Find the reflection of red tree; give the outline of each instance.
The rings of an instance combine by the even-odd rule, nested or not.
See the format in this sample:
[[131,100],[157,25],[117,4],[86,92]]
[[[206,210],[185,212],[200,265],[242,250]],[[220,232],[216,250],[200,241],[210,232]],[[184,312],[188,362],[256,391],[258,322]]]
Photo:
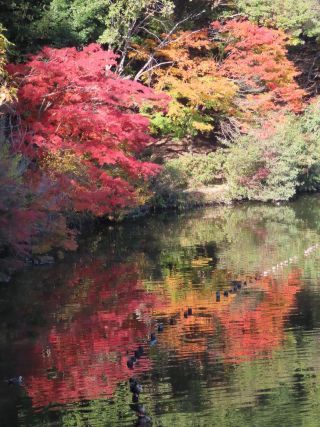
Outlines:
[[[132,373],[126,366],[128,356],[149,333],[148,326],[152,315],[164,317],[175,317],[178,323],[174,326],[167,326],[159,338],[159,346],[174,349],[180,358],[195,358],[202,359],[213,351],[215,356],[221,356],[226,363],[239,363],[243,360],[269,356],[281,343],[284,338],[284,327],[286,319],[295,303],[295,296],[299,289],[298,274],[292,274],[284,283],[277,283],[268,278],[263,279],[255,284],[250,293],[242,291],[227,298],[221,297],[221,302],[215,302],[211,290],[200,294],[192,289],[181,299],[164,302],[162,293],[160,298],[146,292],[140,284],[135,264],[119,265],[110,269],[105,268],[97,261],[89,265],[78,267],[63,292],[64,298],[68,294],[67,301],[60,309],[55,306],[52,310],[56,315],[54,324],[43,340],[28,353],[28,372],[22,372],[26,378],[27,389],[35,407],[41,407],[53,403],[65,403],[111,395],[119,382],[127,380]],[[151,361],[144,356],[135,367],[134,374],[150,369]],[[194,315],[185,319],[182,312],[189,306],[194,308]],[[55,295],[55,301],[59,300],[59,296]]]
[[271,355],[271,352],[280,345],[284,338],[284,326],[287,318],[294,305],[296,293],[300,290],[298,273],[292,273],[285,283],[278,284],[270,278],[265,278],[260,281],[257,286],[257,290],[263,290],[263,297],[262,301],[257,303],[254,307],[249,307],[252,302],[251,297],[239,299],[236,305],[229,305],[226,310],[218,312],[217,315],[224,328],[223,340],[224,344],[222,354],[223,359],[228,362],[238,363],[244,359],[254,359],[261,356]]
[[[27,391],[36,407],[44,406],[54,402],[63,403],[95,398],[112,394],[118,382],[127,380],[131,373],[126,366],[128,349],[130,354],[148,334],[147,326],[139,317],[140,313],[148,313],[156,298],[145,292],[140,285],[134,265],[122,265],[109,269],[104,269],[98,261],[85,267],[80,267],[69,282],[69,286],[73,288],[73,296],[56,317],[57,322],[52,326],[44,345],[37,345],[32,349],[30,370],[26,376]],[[150,364],[149,360],[143,356],[134,368],[135,374],[148,369]]]

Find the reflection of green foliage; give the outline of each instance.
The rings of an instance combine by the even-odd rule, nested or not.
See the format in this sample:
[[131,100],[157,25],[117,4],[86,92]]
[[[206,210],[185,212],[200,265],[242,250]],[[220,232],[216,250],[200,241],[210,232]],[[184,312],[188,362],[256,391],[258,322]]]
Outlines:
[[[118,419],[125,419],[132,422],[136,418],[129,407],[130,399],[127,384],[121,384],[116,391],[113,399],[106,400],[100,399],[89,401],[85,403],[75,403],[68,405],[56,413],[57,417],[54,424],[51,422],[52,416],[50,412],[50,408],[48,408],[38,415],[32,418],[32,427],[38,427],[58,425],[65,427],[75,427],[96,426],[110,427],[117,425]],[[20,414],[22,420],[28,416],[28,411],[26,410]]]
[[[152,416],[154,424],[169,427],[173,424],[178,427],[208,426],[227,427],[268,427],[281,425],[299,427],[317,427],[320,414],[319,402],[320,396],[320,371],[317,347],[318,336],[306,336],[298,344],[295,335],[288,333],[283,351],[275,351],[270,359],[247,362],[225,369],[219,378],[219,388],[210,383],[216,374],[211,366],[205,363],[199,371],[195,365],[190,365],[175,371],[176,376],[180,377],[180,392],[175,391],[176,384],[168,365],[167,354],[157,356],[157,371],[163,375],[163,380],[154,383],[152,394],[144,393],[143,400],[148,412]],[[136,418],[129,407],[130,395],[127,384],[120,384],[112,400],[98,400],[71,404],[63,408],[56,408],[53,422],[52,414],[46,411],[32,415],[32,427],[60,425],[68,427],[101,426],[114,426],[131,425]],[[25,406],[19,415],[22,427],[30,414],[25,401]],[[179,398],[182,392],[188,394],[184,399]]]
[[[312,258],[303,258],[303,250],[318,241],[318,233],[320,229],[320,201],[318,197],[305,196],[299,198],[296,202],[277,206],[252,203],[235,206],[223,206],[185,213],[164,215],[136,221],[134,226],[130,223],[114,227],[104,238],[100,235],[97,250],[106,250],[117,242],[114,250],[117,257],[124,257],[131,260],[137,260],[142,269],[141,275],[148,277],[151,272],[153,279],[163,278],[170,270],[190,272],[190,262],[200,256],[199,249],[204,257],[213,255],[218,258],[217,268],[221,270],[228,269],[238,275],[242,269],[246,272],[261,272],[292,256],[300,256],[299,262],[302,268],[312,262]],[[217,250],[208,255],[208,250],[211,245]]]

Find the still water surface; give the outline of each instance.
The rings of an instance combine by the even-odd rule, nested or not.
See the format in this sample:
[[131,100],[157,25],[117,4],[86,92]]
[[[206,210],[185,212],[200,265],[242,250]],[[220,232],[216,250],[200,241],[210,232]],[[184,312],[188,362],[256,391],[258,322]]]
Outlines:
[[[129,377],[135,376],[144,388],[139,400],[156,426],[238,426],[320,426],[320,196],[307,196],[287,205],[275,206],[249,204],[233,207],[222,207],[154,217],[112,227],[83,239],[79,251],[52,266],[28,267],[17,276],[12,284],[0,287],[0,378],[23,375],[25,386],[10,386],[0,380],[0,425],[4,427],[25,426],[134,426],[137,420],[128,383]],[[144,347],[144,354],[130,371],[126,362],[140,344]],[[222,291],[232,288],[231,280],[247,281],[247,285],[225,297]],[[155,331],[158,341],[150,346],[150,335]],[[185,317],[187,308],[192,308],[192,315]],[[162,333],[156,330],[161,322],[164,327]],[[220,301],[216,297],[217,290],[221,292]]]

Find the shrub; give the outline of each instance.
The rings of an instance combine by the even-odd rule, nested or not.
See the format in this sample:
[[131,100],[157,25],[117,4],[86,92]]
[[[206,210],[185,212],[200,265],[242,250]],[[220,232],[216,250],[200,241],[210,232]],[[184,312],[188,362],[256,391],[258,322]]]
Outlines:
[[272,118],[259,128],[251,130],[247,135],[237,137],[225,151],[225,173],[231,198],[267,201],[272,200],[289,200],[300,190],[316,190],[320,188],[320,126],[320,119],[317,106],[311,106],[301,118],[291,115],[276,118]]
[[152,207],[161,209],[170,207],[177,208],[182,206],[187,203],[187,198],[183,192],[188,186],[188,178],[185,172],[171,164],[169,161],[164,167],[161,172],[157,177],[152,183],[152,187],[154,195],[150,203]]
[[302,190],[309,191],[316,191],[320,189],[320,101],[318,97],[307,109],[300,120],[301,128],[307,147],[307,154],[304,160],[304,168],[300,176],[300,185]]
[[223,176],[222,173],[224,158],[222,151],[214,152],[207,155],[198,154],[194,155],[190,154],[186,154],[177,158],[168,161],[166,166],[180,172],[180,174],[186,178],[189,186],[199,185],[212,185],[221,182]]

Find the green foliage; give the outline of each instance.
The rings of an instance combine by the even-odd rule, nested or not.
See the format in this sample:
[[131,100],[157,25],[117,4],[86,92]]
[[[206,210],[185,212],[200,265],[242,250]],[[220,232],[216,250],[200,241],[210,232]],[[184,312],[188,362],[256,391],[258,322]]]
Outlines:
[[153,197],[150,203],[154,208],[161,209],[171,207],[175,208],[179,207],[183,207],[187,202],[187,198],[183,191],[188,188],[188,178],[184,171],[172,165],[168,162],[164,167],[162,171],[156,178],[152,183]]
[[150,116],[152,133],[156,135],[171,135],[173,138],[180,139],[186,136],[194,136],[198,135],[200,131],[204,132],[212,129],[211,122],[214,120],[209,115],[205,115],[198,111],[194,110],[190,107],[182,106],[173,101],[170,107],[169,113],[173,111],[173,109],[179,113],[175,114],[166,114],[158,112]]
[[249,199],[265,201],[272,200],[287,200],[293,197],[297,191],[306,190],[311,191],[320,190],[320,127],[319,104],[317,103],[308,108],[301,118],[291,115],[280,118],[275,124],[267,123],[261,128],[251,130],[248,135],[237,137],[231,145],[226,150],[225,173],[230,193],[230,197],[234,199]]
[[[8,74],[5,69],[7,62],[7,56],[8,48],[10,44],[4,34],[4,30],[0,23],[0,114],[4,112],[4,107],[14,99],[16,94],[16,91]],[[0,123],[0,134],[1,132],[1,121]],[[0,143],[1,141],[1,135],[0,137]]]
[[305,113],[300,120],[302,133],[306,142],[307,150],[304,160],[304,168],[300,176],[300,181],[301,189],[305,191],[316,191],[320,189],[320,115],[319,111],[320,105],[320,100],[318,99],[306,109]]
[[317,0],[307,0],[303,1],[289,0],[275,0],[271,2],[268,0],[237,0],[237,4],[240,10],[249,16],[249,18],[263,25],[276,27],[285,30],[292,38],[292,43],[296,44],[300,42],[300,36],[316,37],[320,38],[320,8]]
[[34,23],[36,22],[41,18],[46,8],[49,4],[50,0],[21,0],[17,1],[13,0],[0,0],[0,23],[6,28],[8,39],[18,47],[21,51],[31,50],[37,43],[37,39],[42,36],[36,33]]
[[170,168],[180,173],[181,176],[185,176],[188,182],[189,186],[200,185],[211,185],[219,183],[222,178],[222,174],[223,164],[225,159],[222,151],[218,151],[207,155],[198,154],[194,155],[190,154],[186,154],[175,159],[169,160],[166,165],[166,168]]
[[272,200],[287,200],[294,196],[299,182],[298,178],[301,171],[300,159],[306,149],[304,140],[300,132],[300,128],[292,118],[289,122],[279,126],[275,133],[266,139],[261,139],[259,132],[252,131],[248,135],[240,137],[230,148],[228,152],[225,165],[226,169],[225,173],[229,187],[231,197],[237,199],[249,199],[265,201]]
[[132,37],[136,36],[145,29],[155,29],[158,25],[159,33],[164,31],[163,25],[158,22],[159,18],[171,16],[173,12],[173,4],[171,0],[120,0],[116,1],[110,0],[24,0],[20,2],[0,0],[0,21],[8,30],[8,36],[21,52],[35,50],[42,45],[47,44],[61,47],[87,44],[99,39],[101,43],[107,44],[114,48],[121,48]]
[[177,208],[181,210],[188,207],[202,205],[211,203],[205,199],[205,194],[200,193],[192,190],[202,186],[220,184],[223,177],[222,171],[225,158],[224,154],[222,150],[206,155],[195,154],[197,155],[187,154],[183,155],[175,159],[168,160],[163,167],[162,171],[152,183],[152,188],[154,195],[150,203],[152,207],[157,209],[168,208]]
[[[173,12],[173,4],[171,0],[119,0],[115,2],[110,0],[107,1],[109,7],[105,19],[105,29],[99,40],[101,43],[105,43],[113,47],[122,47],[128,40],[137,35],[136,31],[141,29],[139,24],[141,19],[141,24],[145,28],[156,24],[157,19],[164,17],[169,17]],[[160,30],[163,32],[163,28]]]
[[108,11],[109,0],[52,0],[49,7],[45,12],[40,20],[35,23],[35,29],[42,38],[51,42],[51,44],[58,46],[86,44],[92,41],[96,41],[104,30],[105,26],[104,21]]

